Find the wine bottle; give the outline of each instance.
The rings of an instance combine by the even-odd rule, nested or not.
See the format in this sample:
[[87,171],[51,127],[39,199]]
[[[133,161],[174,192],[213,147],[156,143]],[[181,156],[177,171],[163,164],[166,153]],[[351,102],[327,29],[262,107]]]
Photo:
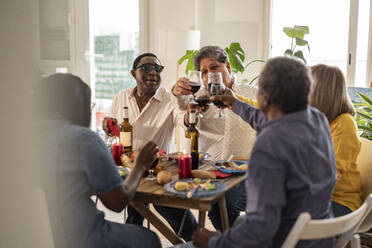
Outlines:
[[197,169],[198,169],[199,165],[199,158],[198,143],[199,133],[195,126],[196,122],[196,113],[190,113],[189,118],[189,126],[186,130],[185,135],[186,139],[189,139],[189,142],[188,142],[191,146],[191,166],[192,170]]
[[129,122],[128,113],[128,107],[124,107],[124,115],[122,123],[120,125],[120,142],[123,146],[123,151],[124,153],[133,151],[132,150],[133,145],[133,136],[132,127]]

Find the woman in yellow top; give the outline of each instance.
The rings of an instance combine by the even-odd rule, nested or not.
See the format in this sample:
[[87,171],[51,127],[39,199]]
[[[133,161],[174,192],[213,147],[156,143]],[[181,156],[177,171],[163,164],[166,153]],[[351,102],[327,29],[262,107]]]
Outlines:
[[[361,143],[357,133],[357,127],[353,118],[355,111],[348,95],[344,76],[340,69],[322,64],[311,67],[311,70],[314,81],[313,89],[311,95],[311,105],[315,107],[325,114],[329,121],[334,147],[338,177],[332,199],[332,207],[335,217],[341,216],[355,210],[361,206],[362,202],[362,198],[361,177],[356,164],[357,158],[360,151]],[[237,95],[234,95],[239,99],[246,102],[252,106],[259,107],[257,101]]]
[[353,117],[355,114],[355,110],[348,96],[346,82],[343,74],[339,68],[329,66],[321,64],[310,67],[314,81],[313,90],[311,94],[311,105],[315,107],[325,114],[329,121],[334,147],[338,177],[332,199],[332,207],[335,217],[344,215],[353,211],[360,207],[362,203],[362,194],[361,177],[356,164],[357,158],[360,151],[361,143],[357,133],[357,127]]

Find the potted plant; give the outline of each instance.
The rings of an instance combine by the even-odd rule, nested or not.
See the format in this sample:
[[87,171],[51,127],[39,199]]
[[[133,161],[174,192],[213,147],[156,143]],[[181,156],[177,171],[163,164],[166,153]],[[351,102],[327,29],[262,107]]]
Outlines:
[[372,100],[366,95],[360,92],[357,92],[360,97],[362,98],[363,102],[355,103],[354,106],[355,106],[357,110],[357,114],[356,119],[359,131],[361,132],[360,136],[367,139],[372,140]]
[[308,41],[304,39],[305,34],[309,34],[309,27],[307,26],[300,26],[296,25],[293,27],[285,27],[284,26],[283,31],[287,36],[291,38],[291,45],[289,49],[286,49],[284,55],[288,55],[297,57],[304,61],[305,65],[307,62],[304,57],[302,50],[300,50],[297,46],[301,47],[306,45],[310,53],[310,51]]

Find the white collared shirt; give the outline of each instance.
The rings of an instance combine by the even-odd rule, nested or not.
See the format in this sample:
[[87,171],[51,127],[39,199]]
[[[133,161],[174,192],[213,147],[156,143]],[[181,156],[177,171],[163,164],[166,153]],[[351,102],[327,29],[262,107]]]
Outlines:
[[[248,123],[243,120],[229,109],[223,109],[222,111],[224,114],[222,118],[216,117],[218,114],[218,108],[214,105],[210,105],[207,111],[202,113],[202,117],[200,117],[197,126],[200,134],[199,143],[199,151],[206,152],[212,156],[212,158],[217,160],[222,159],[227,159],[230,155],[239,156],[249,156],[255,140],[255,132]],[[257,90],[255,87],[243,84],[234,85],[233,86],[234,92],[250,98],[255,99]],[[177,98],[180,109],[186,109],[187,105],[186,96],[178,96]],[[195,94],[200,95],[206,95],[204,87]]]
[[135,88],[130,88],[121,91],[116,95],[107,116],[115,118],[118,120],[119,124],[123,121],[124,109],[126,105],[128,108],[129,121],[133,128],[133,148],[138,149],[144,146],[149,141],[153,141],[158,145],[160,149],[164,150],[168,153],[173,151],[173,142],[172,144],[174,127],[177,125],[184,126],[184,117],[185,111],[179,109],[176,99],[173,94],[160,87],[155,94],[140,112],[135,96],[133,94]]

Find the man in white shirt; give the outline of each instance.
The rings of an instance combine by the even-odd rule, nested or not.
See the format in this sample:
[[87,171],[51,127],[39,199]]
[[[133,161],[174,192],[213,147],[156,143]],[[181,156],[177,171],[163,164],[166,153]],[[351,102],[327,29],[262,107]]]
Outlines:
[[[216,106],[212,105],[206,109],[202,109],[203,113],[203,117],[199,118],[198,125],[198,129],[200,133],[199,144],[199,149],[208,153],[211,154],[214,159],[222,159],[225,129],[225,118],[214,118],[218,110]],[[205,46],[198,51],[194,58],[194,62],[195,70],[200,71],[204,85],[204,89],[208,89],[208,72],[221,72],[223,81],[226,87],[232,89],[234,84],[233,78],[231,74],[231,69],[227,54],[222,48],[215,46]],[[230,225],[232,225],[236,219],[240,215],[240,211],[245,211],[245,193],[244,182],[237,187],[230,190],[226,195],[226,201]],[[184,77],[178,80],[172,89],[172,93],[177,97],[180,108],[186,108],[185,96],[192,94],[188,78]],[[222,229],[219,212],[218,204],[215,204],[208,215],[212,223],[216,229],[221,231]],[[188,121],[188,116],[185,116],[186,121]],[[243,136],[246,134],[242,133],[240,134]]]
[[[174,127],[177,125],[188,125],[188,116],[186,112],[179,109],[175,98],[171,93],[160,87],[161,79],[161,74],[163,67],[155,54],[145,53],[137,57],[133,63],[133,67],[131,71],[132,76],[136,79],[137,86],[133,88],[123,90],[115,97],[111,108],[103,122],[103,129],[107,135],[110,135],[109,129],[107,125],[107,119],[111,118],[116,124],[123,119],[123,106],[128,106],[129,121],[133,128],[134,149],[140,148],[149,141],[155,142],[161,150],[171,151],[172,140]],[[185,210],[158,206],[154,206],[157,211],[167,220],[177,234]],[[186,217],[181,237],[186,240],[191,240],[191,234],[197,227],[197,223],[190,210],[186,210]],[[143,221],[143,217],[129,205],[128,210],[128,217],[126,223],[142,225]]]

